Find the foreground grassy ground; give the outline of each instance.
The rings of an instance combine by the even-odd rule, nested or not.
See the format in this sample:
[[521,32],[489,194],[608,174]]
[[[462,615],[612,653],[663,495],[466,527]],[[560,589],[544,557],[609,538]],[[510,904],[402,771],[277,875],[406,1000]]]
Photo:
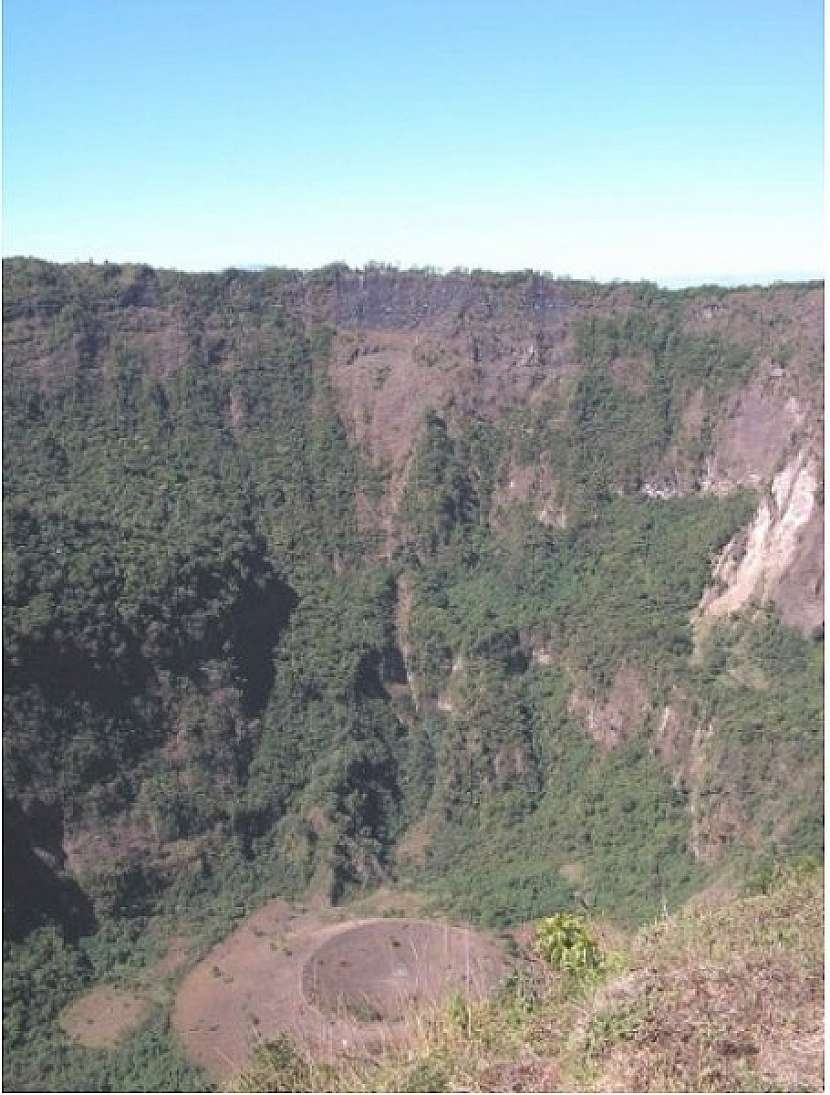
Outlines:
[[340,1062],[335,1067],[310,1060],[286,1040],[261,1046],[253,1067],[240,1078],[238,1087],[247,1091],[548,1091],[552,1090],[635,1091],[818,1091],[823,1089],[823,879],[817,868],[807,865],[777,873],[756,886],[757,892],[717,904],[697,905],[647,927],[627,939],[600,922],[586,925],[604,951],[601,969],[556,974],[530,955],[522,958],[498,998],[488,1003],[469,1007],[460,998],[425,1019],[420,1018],[413,1044],[376,1060]]

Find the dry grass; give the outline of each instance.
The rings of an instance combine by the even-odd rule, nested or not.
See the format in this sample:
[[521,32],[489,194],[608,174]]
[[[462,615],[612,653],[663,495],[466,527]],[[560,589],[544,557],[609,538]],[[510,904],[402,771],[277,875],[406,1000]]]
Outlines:
[[741,899],[717,909],[691,911],[641,933],[634,941],[631,961],[642,970],[637,988],[596,1009],[585,1043],[587,1063],[594,1065],[594,1084],[600,1090],[663,1090],[668,1091],[761,1090],[823,1090],[823,904],[820,878],[801,873],[782,879],[772,894]]
[[733,900],[719,907],[695,907],[640,931],[611,961],[604,977],[566,979],[543,973],[538,964],[526,959],[497,999],[471,1005],[457,998],[449,1006],[409,1017],[411,1036],[405,1045],[393,1046],[378,1057],[315,1064],[288,1042],[264,1048],[239,1084],[240,1090],[377,1091],[817,1091],[823,1089],[823,888],[819,874],[801,871],[780,878],[771,894]]

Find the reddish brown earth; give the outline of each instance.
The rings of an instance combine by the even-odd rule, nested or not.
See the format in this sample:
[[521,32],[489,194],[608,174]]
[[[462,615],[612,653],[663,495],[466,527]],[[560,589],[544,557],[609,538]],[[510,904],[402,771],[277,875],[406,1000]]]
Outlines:
[[110,1048],[140,1023],[149,1009],[150,1001],[144,996],[105,985],[101,985],[78,999],[63,1011],[59,1020],[62,1029],[86,1048]]
[[437,922],[397,918],[379,918],[330,922],[321,912],[298,913],[280,899],[265,906],[217,947],[184,979],[174,1007],[173,1025],[190,1059],[222,1084],[243,1070],[256,1043],[286,1033],[318,1058],[364,1054],[406,1040],[411,1028],[407,1020],[458,991],[477,999],[491,991],[508,969],[499,945],[483,934]]
[[165,956],[147,968],[138,984],[130,989],[116,987],[109,984],[99,984],[67,1006],[61,1014],[59,1023],[63,1030],[86,1048],[111,1048],[136,1029],[145,1020],[153,1004],[169,1004],[170,980],[187,962],[191,952],[188,940],[182,936],[174,936],[168,942]]

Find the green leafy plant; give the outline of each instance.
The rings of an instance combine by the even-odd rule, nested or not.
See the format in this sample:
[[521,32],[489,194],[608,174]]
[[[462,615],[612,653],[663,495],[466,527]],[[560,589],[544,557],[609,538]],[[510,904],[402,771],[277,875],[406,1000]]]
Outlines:
[[604,955],[590,934],[582,918],[573,914],[562,912],[540,920],[536,928],[536,947],[543,958],[552,968],[573,974],[577,974],[600,969],[604,963]]
[[499,999],[499,1005],[508,1023],[512,1026],[518,1027],[537,1009],[542,999],[542,985],[525,967],[515,967],[502,983]]

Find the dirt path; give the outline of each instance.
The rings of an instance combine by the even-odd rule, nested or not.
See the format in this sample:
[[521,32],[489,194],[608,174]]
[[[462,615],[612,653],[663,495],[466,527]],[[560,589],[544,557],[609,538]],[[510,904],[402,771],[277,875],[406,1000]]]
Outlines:
[[267,904],[221,943],[184,979],[173,1010],[173,1025],[189,1057],[221,1083],[240,1073],[258,1039],[266,1040],[285,1032],[318,1057],[368,1053],[407,1037],[407,1016],[457,991],[479,998],[491,990],[508,969],[503,953],[493,940],[472,930],[430,921],[396,918],[370,918],[330,922],[322,912],[298,913],[281,899]]

